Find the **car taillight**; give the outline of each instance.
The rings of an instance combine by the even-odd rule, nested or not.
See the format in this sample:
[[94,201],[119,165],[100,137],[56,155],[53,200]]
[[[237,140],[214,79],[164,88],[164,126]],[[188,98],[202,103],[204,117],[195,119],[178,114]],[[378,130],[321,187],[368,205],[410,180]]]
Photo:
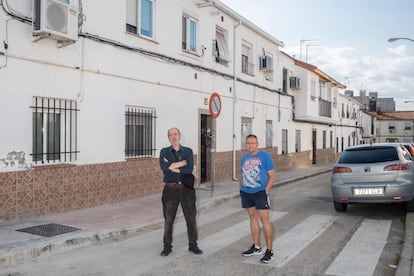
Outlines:
[[401,164],[397,164],[389,165],[384,167],[384,171],[388,171],[403,170],[409,170],[409,165],[405,163],[406,164],[399,163]]
[[333,173],[351,173],[352,171],[352,169],[347,167],[334,167],[333,169]]

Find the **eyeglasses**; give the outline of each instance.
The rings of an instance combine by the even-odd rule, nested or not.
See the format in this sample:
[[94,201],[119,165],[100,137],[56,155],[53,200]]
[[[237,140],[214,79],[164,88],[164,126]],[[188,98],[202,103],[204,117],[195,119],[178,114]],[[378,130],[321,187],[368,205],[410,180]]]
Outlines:
[[257,142],[246,142],[247,145],[252,145],[257,144]]

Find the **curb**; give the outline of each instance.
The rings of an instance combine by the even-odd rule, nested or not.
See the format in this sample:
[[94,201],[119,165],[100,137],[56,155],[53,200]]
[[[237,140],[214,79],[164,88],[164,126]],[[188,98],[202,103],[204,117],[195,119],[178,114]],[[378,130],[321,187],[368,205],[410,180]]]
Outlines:
[[405,227],[404,242],[403,249],[401,254],[401,258],[396,271],[395,276],[402,276],[413,275],[413,257],[414,235],[414,213],[407,212],[405,222]]
[[[154,229],[154,227],[161,228],[163,223],[163,217],[145,225],[141,225],[125,229],[107,229],[102,231],[82,230],[84,232],[73,232],[64,237],[57,237],[51,240],[43,241],[32,244],[28,241],[12,244],[4,249],[0,249],[0,266],[10,266],[31,261],[39,257],[82,247],[110,241],[114,241],[129,238]],[[223,195],[207,198],[200,201],[197,208],[197,212],[203,212],[213,207],[218,206],[230,200],[235,199],[240,197],[240,193],[237,191]],[[298,176],[293,177],[278,181],[272,187],[285,185],[292,182],[304,179],[328,172],[331,168],[327,169],[322,169],[308,175]],[[177,218],[183,216],[183,213],[178,213]]]

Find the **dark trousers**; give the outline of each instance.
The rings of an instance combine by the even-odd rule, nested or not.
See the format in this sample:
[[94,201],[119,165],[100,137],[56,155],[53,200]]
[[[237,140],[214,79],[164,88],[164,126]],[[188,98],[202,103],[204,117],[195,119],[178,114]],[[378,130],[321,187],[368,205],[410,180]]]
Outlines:
[[180,188],[176,188],[165,186],[162,194],[163,214],[165,222],[164,225],[164,236],[163,240],[164,244],[164,248],[172,248],[173,230],[174,223],[176,216],[178,206],[181,202],[181,204],[187,227],[187,232],[189,244],[189,248],[197,246],[197,237],[196,214],[196,206],[195,204],[196,198],[194,189],[189,189],[185,187]]

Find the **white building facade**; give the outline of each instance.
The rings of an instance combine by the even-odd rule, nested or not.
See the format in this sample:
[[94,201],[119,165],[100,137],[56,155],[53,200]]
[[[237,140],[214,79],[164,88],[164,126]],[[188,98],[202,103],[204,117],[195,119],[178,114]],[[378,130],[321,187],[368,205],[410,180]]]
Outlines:
[[[336,87],[312,98],[313,85],[317,88],[323,73],[316,73],[278,50],[284,44],[218,1],[169,0],[127,0],[119,2],[70,0],[5,0],[0,8],[0,39],[4,42],[0,50],[0,126],[3,132],[0,148],[0,219],[12,219],[83,208],[135,198],[161,191],[163,184],[158,162],[159,149],[168,145],[167,130],[171,127],[179,127],[183,144],[194,149],[194,171],[199,185],[216,181],[235,180],[239,178],[239,160],[243,150],[245,136],[253,132],[259,137],[259,144],[271,153],[279,170],[332,161],[341,149],[334,141],[350,135],[353,119],[348,117],[343,123],[337,115],[342,99],[338,91],[344,87],[329,77],[326,81]],[[314,100],[318,97],[326,102],[322,108]],[[330,105],[331,113],[327,118],[325,108]],[[212,95],[218,95],[219,102],[212,101]]]

